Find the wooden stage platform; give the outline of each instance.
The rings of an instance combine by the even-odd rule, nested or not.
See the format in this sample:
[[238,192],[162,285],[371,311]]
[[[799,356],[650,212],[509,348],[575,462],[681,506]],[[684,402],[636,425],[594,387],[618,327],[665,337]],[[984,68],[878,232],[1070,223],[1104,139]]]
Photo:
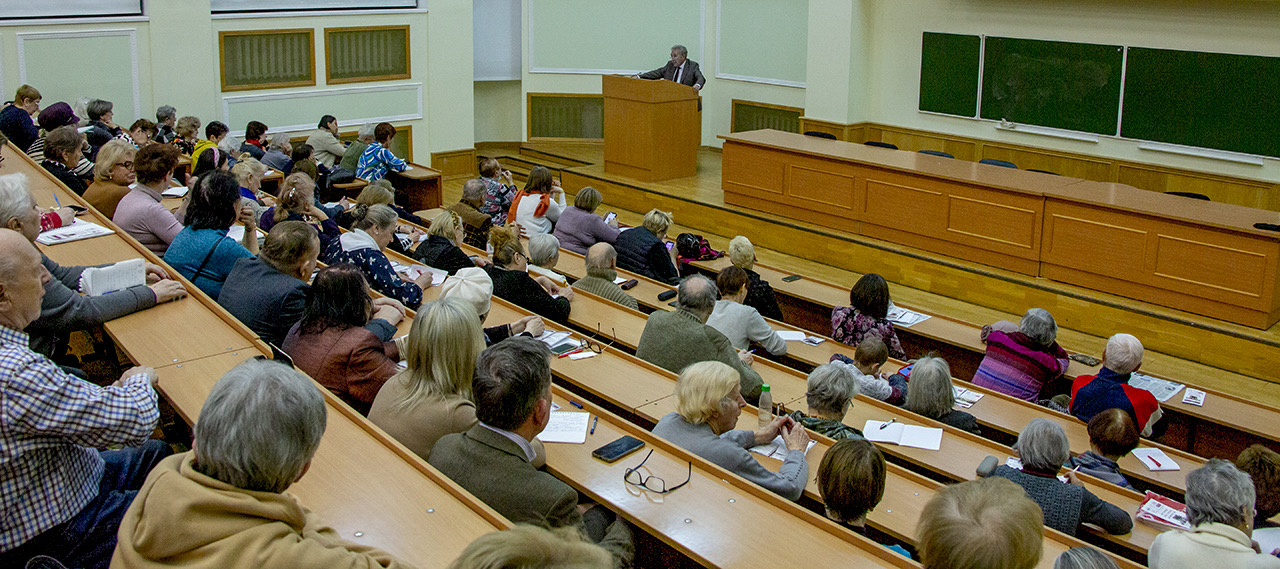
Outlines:
[[[653,183],[644,182],[604,173],[602,143],[554,142],[477,144],[477,155],[497,157],[519,177],[537,164],[552,168],[570,194],[587,185],[602,191],[605,209],[618,212],[623,223],[638,224],[643,213],[654,207],[673,212],[677,226],[670,232],[689,231],[705,235],[716,249],[723,250],[734,235],[748,235],[756,246],[759,262],[831,282],[852,284],[862,273],[878,272],[891,283],[894,300],[979,325],[1000,319],[1017,320],[1028,307],[1042,307],[1053,313],[1061,329],[1060,342],[1100,356],[1107,337],[1122,331],[1139,336],[1148,350],[1143,369],[1194,384],[1200,384],[1271,405],[1280,403],[1280,324],[1264,331],[1095,291],[1016,273],[788,219],[769,213],[726,206],[721,188],[721,159],[719,149],[704,147],[698,153],[698,176]],[[461,179],[445,183],[445,203],[455,201],[460,194]]]

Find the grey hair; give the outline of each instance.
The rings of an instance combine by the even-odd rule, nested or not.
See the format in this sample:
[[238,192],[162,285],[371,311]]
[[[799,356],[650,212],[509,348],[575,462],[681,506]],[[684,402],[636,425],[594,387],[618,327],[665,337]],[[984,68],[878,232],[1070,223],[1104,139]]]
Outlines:
[[465,182],[463,187],[461,201],[474,203],[483,201],[486,189],[484,182],[478,179],[470,179]]
[[712,312],[719,293],[716,284],[708,278],[700,274],[685,278],[677,287],[677,307],[704,317]]
[[1035,418],[1021,431],[1013,448],[1018,451],[1022,464],[1036,469],[1056,472],[1070,457],[1069,442],[1061,426],[1054,422],[1044,418]]
[[904,407],[913,412],[935,419],[941,418],[954,409],[954,391],[949,366],[945,360],[939,357],[927,356],[917,360],[910,374],[907,397]]
[[542,266],[552,261],[558,254],[560,244],[558,238],[551,234],[538,234],[529,239],[528,249],[529,257],[529,261],[538,266]]
[[1048,347],[1055,342],[1058,328],[1054,319],[1048,311],[1040,308],[1031,308],[1025,313],[1020,322],[1019,327],[1020,331],[1042,346]]
[[239,149],[242,143],[241,140],[229,134],[227,134],[218,144],[218,148],[230,157],[236,157],[239,153]]
[[34,204],[34,199],[30,192],[27,175],[21,172],[0,176],[0,227],[6,227],[9,221],[14,218],[23,219],[30,211]]
[[355,229],[367,229],[372,228],[385,229],[391,227],[396,223],[398,216],[394,209],[385,204],[376,204],[369,207],[364,216],[355,222],[352,227]]
[[176,108],[169,105],[162,105],[156,109],[156,116],[157,122],[162,123],[166,122],[167,120],[176,118]]
[[597,271],[606,271],[613,268],[617,255],[616,249],[611,245],[605,242],[594,245],[588,249],[585,261],[585,266],[589,273],[594,270]]
[[194,429],[196,468],[207,475],[241,489],[278,493],[282,492],[298,479],[316,451],[326,427],[326,407],[323,395],[312,381],[285,365],[275,362],[251,359],[233,368],[217,382],[206,399]]
[[94,99],[86,105],[86,114],[90,120],[98,120],[104,115],[113,111],[113,103],[109,101],[100,99]]
[[687,57],[688,51],[686,47],[682,45],[677,44],[672,46],[670,50],[679,52],[681,55]]
[[290,136],[286,133],[274,133],[270,139],[270,148],[277,149],[284,151],[288,148],[291,148]]
[[846,406],[859,392],[857,380],[849,370],[832,362],[817,367],[808,375],[807,384],[806,402],[811,411],[827,414],[841,414],[845,412]]
[[1104,356],[1106,367],[1119,374],[1126,374],[1138,369],[1142,362],[1144,354],[1144,349],[1140,341],[1132,335],[1122,333],[1113,335],[1108,341],[1105,350]]
[[1055,560],[1053,569],[1118,569],[1117,565],[1109,556],[1097,549],[1085,546],[1079,546],[1071,548],[1064,552]]
[[1228,525],[1240,525],[1254,518],[1256,490],[1251,477],[1229,462],[1221,459],[1209,459],[1204,466],[1189,473],[1186,478],[1187,489],[1185,494],[1188,517],[1192,527],[1207,523],[1220,523]]
[[366,123],[359,128],[357,134],[359,141],[366,142],[374,140],[375,136],[376,123]]

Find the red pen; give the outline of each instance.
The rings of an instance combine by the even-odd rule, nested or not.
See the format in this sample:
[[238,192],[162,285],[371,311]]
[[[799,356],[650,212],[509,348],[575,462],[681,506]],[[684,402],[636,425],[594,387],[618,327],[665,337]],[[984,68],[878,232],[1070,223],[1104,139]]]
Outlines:
[[563,358],[573,354],[581,352],[585,348],[579,347],[559,355],[558,358]]
[[1147,458],[1158,467],[1158,468],[1163,466],[1152,456],[1148,455]]

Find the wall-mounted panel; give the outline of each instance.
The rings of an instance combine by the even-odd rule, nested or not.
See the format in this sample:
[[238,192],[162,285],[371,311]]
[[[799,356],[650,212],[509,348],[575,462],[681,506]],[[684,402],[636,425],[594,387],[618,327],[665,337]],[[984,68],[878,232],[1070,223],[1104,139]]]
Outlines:
[[340,126],[360,125],[369,122],[387,122],[423,119],[422,95],[422,83],[406,84],[335,88],[309,91],[223,96],[223,120],[234,129],[252,120],[258,120],[267,123],[272,131],[294,131],[314,129],[320,117],[326,114],[338,116]]
[[475,0],[473,6],[473,76],[475,81],[501,81],[521,79],[522,44],[521,5],[520,0]]
[[316,85],[315,74],[314,30],[310,28],[299,29],[223,31],[218,33],[221,86],[222,91],[233,91],[308,86]]
[[425,0],[211,0],[211,12],[216,13],[306,11],[340,10],[347,9],[395,9],[418,8],[421,3],[425,8]]
[[21,1],[13,0],[0,3],[0,8],[4,11],[0,15],[0,19],[74,18],[120,16],[136,16],[143,15],[142,0],[53,0]]
[[808,25],[808,2],[765,0],[717,0],[716,40],[717,41],[715,77],[789,86],[804,87],[806,82]]
[[335,84],[410,79],[411,75],[411,48],[409,25],[396,26],[370,26],[335,28],[324,28],[325,42],[326,84]]
[[528,45],[530,72],[599,74],[606,73],[632,74],[661,67],[669,58],[669,48],[675,44],[685,45],[689,51],[689,57],[703,65],[705,74],[710,73],[702,60],[705,1],[697,2],[686,0],[648,0],[641,2],[626,0],[528,0]]
[[[58,32],[17,33],[17,52],[19,68],[19,82],[36,86],[40,90],[45,106],[58,101],[65,101],[72,104],[81,97],[87,96],[111,101],[114,105],[115,122],[129,124],[143,116],[142,107],[136,29],[117,29]],[[73,53],[76,61],[75,72],[67,72],[66,63]]]

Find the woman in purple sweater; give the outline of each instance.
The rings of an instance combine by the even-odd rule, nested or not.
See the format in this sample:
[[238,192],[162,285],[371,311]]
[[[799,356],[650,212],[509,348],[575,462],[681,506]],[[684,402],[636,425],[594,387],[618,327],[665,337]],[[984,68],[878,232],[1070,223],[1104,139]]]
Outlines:
[[574,206],[563,210],[552,234],[559,240],[561,248],[584,255],[591,246],[599,242],[614,243],[620,231],[617,226],[616,218],[606,222],[594,213],[602,201],[602,196],[598,190],[588,186],[580,190],[575,197]]
[[1027,311],[1017,326],[1006,320],[982,327],[981,338],[986,346],[985,356],[974,376],[974,383],[1027,401],[1038,401],[1045,385],[1062,376],[1069,364],[1068,354],[1056,342],[1057,326],[1052,316],[1045,309],[1033,308]]

